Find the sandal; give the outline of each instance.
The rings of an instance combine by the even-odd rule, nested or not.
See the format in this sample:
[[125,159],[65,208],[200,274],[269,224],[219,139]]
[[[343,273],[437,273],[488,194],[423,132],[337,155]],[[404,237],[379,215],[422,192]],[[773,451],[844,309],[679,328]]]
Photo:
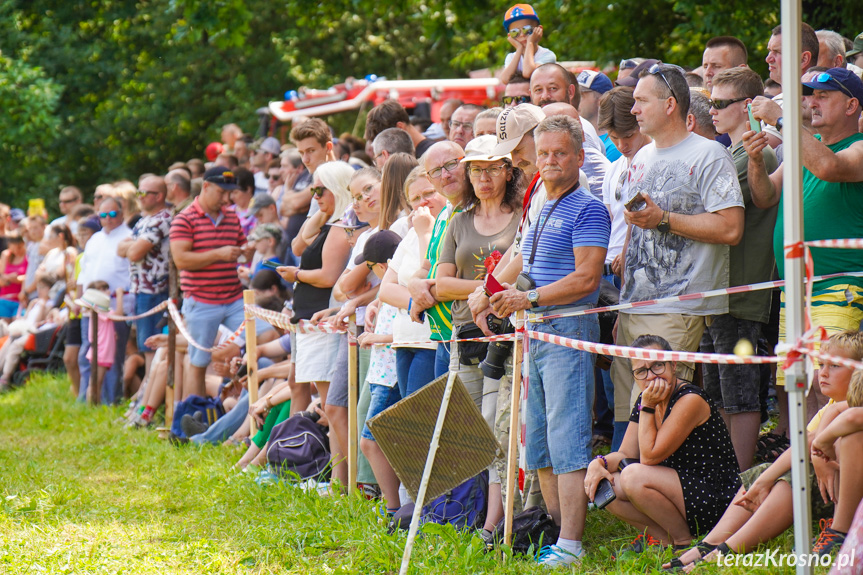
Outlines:
[[[694,547],[699,551],[700,556],[690,563],[693,564],[701,562],[703,557],[715,549],[718,546],[703,541]],[[679,556],[673,558],[667,565],[662,568],[664,572],[675,572],[681,570],[685,566],[682,562]],[[683,548],[688,550],[688,546]]]
[[790,447],[790,440],[785,436],[772,433],[767,433],[760,436],[757,442],[756,458],[760,461],[766,463],[771,463],[777,459],[780,455]]

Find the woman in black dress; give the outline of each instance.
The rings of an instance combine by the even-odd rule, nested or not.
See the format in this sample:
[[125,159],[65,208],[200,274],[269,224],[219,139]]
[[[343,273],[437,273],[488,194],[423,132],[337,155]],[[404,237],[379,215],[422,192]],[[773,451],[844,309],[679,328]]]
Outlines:
[[[620,450],[605,457],[599,456],[588,466],[584,487],[592,502],[601,479],[612,481],[616,498],[606,507],[611,513],[643,532],[626,550],[641,552],[647,545],[664,544],[682,548],[690,544],[694,536],[709,532],[719,519],[740,486],[738,464],[728,432],[717,409],[701,389],[675,375],[675,362],[632,359],[633,376],[642,391],[633,410]],[[658,336],[642,335],[631,346],[649,349],[672,350],[667,341]],[[624,459],[639,461],[620,470],[620,462]]]

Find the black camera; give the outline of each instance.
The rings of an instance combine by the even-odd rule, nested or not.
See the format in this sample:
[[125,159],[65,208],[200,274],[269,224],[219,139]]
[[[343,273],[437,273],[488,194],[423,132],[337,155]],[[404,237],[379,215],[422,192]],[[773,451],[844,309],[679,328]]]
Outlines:
[[[491,379],[499,380],[504,376],[505,372],[504,364],[512,349],[513,345],[513,341],[507,341],[499,342],[495,341],[489,343],[487,355],[480,365],[483,374]],[[509,318],[500,318],[492,314],[487,317],[487,324],[490,331],[497,335],[510,334],[515,332],[514,328]]]
[[321,416],[315,411],[304,411],[297,414],[302,417],[306,418],[316,423],[319,421]]

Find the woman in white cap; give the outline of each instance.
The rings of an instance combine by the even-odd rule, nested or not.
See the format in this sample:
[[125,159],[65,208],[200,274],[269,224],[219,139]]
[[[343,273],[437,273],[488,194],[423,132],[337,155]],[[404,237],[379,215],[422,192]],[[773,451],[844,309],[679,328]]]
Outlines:
[[[436,290],[439,300],[452,300],[453,331],[458,339],[482,337],[482,333],[473,322],[467,299],[479,287],[514,241],[521,217],[525,179],[520,169],[513,167],[510,155],[495,155],[496,137],[489,135],[476,138],[468,143],[463,161],[469,182],[461,202],[466,210],[455,215],[447,228],[436,274]],[[479,364],[486,354],[482,345],[472,343],[454,343],[451,350],[450,373],[456,371],[493,431],[497,410],[497,400],[500,379],[485,378]],[[503,514],[500,479],[493,467],[490,472],[489,507],[485,528],[490,533]]]

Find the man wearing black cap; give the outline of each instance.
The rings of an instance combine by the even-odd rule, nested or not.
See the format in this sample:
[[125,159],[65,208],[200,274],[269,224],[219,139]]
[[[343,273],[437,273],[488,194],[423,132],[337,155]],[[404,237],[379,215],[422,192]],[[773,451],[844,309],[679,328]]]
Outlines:
[[[812,128],[818,135],[814,136],[806,130],[802,130],[804,240],[858,238],[863,234],[863,135],[857,131],[863,97],[863,81],[852,72],[844,68],[831,68],[825,72],[817,73],[812,80],[803,83],[803,92],[808,98],[812,116]],[[830,334],[846,329],[858,330],[863,316],[863,279],[850,277],[814,284],[811,311],[813,325],[826,327]],[[754,204],[763,209],[780,203],[773,239],[774,254],[780,276],[784,276],[784,218],[782,200],[783,171],[781,166],[768,176],[762,151],[767,143],[765,132],[747,132],[743,137],[744,147],[749,155],[748,178]],[[815,248],[813,252],[816,275],[863,269],[863,252],[856,250]],[[769,99],[760,97],[752,102],[753,116],[782,131],[782,109]],[[784,339],[784,307],[780,312],[780,337]],[[777,370],[777,384],[784,383],[784,371]],[[836,526],[834,519],[834,530],[847,531],[848,524]]]
[[[229,192],[237,188],[237,182],[233,172],[223,167],[215,167],[205,171],[200,195],[173,220],[170,233],[171,252],[180,274],[181,287],[184,294],[183,308],[184,320],[193,339],[204,347],[212,346],[221,323],[232,331],[237,329],[244,319],[241,284],[237,272],[237,260],[242,255],[251,258],[251,252],[243,254],[246,242],[237,213],[230,207]],[[210,354],[190,346],[189,353],[191,366],[190,376],[185,379],[184,396],[205,394],[205,371],[210,362]]]

